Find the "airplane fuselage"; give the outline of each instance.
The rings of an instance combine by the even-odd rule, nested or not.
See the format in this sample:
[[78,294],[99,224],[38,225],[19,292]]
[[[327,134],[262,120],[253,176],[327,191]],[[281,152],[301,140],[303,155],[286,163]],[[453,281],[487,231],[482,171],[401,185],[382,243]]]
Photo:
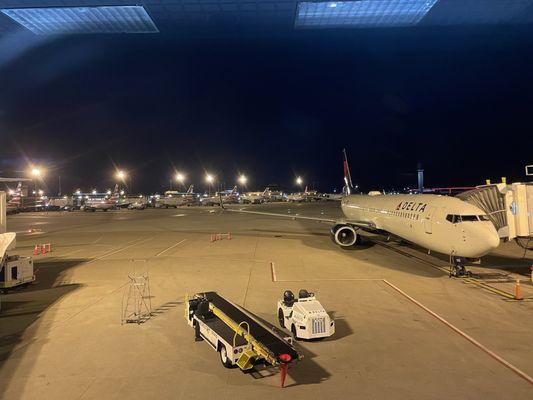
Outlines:
[[347,222],[355,221],[369,224],[378,230],[384,231],[430,250],[445,254],[470,258],[477,258],[485,255],[494,249],[499,245],[499,237],[496,230],[483,211],[472,205],[452,197],[420,194],[416,195],[349,195],[342,198],[341,206]]

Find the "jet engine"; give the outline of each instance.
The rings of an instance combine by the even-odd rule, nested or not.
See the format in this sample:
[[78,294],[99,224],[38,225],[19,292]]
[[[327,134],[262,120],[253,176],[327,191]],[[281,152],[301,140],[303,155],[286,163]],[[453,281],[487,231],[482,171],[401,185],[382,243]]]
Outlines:
[[360,241],[358,235],[353,227],[349,225],[337,225],[331,228],[331,237],[334,243],[342,247],[350,247],[354,245]]

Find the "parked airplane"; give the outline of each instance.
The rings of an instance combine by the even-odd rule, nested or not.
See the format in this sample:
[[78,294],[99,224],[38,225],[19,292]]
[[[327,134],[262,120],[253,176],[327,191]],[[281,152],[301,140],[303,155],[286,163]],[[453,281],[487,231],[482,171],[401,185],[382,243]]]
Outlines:
[[9,201],[7,202],[6,207],[6,212],[8,215],[17,213],[20,211],[22,203],[22,182],[19,182],[16,189],[13,191],[8,193],[11,197]]
[[259,204],[267,201],[269,197],[268,194],[268,188],[264,188],[266,189],[262,192],[248,192],[242,195],[241,194],[241,199],[242,203],[247,204]]
[[164,208],[193,205],[197,200],[197,196],[193,193],[194,185],[190,185],[186,193],[174,191],[169,191],[165,192],[165,196],[160,198],[156,200],[156,207],[160,208]]
[[118,185],[116,183],[113,193],[111,197],[107,198],[108,197],[100,198],[90,198],[86,200],[83,207],[85,211],[90,211],[94,212],[97,210],[107,211],[110,209],[116,208],[117,206],[120,195]]
[[289,202],[302,202],[307,201],[307,185],[304,190],[304,192],[290,193],[292,194],[287,195],[286,201]]
[[220,192],[217,192],[214,196],[206,197],[202,198],[200,201],[202,205],[211,206],[215,205],[228,204],[236,204],[240,202],[240,198],[239,194],[237,190],[237,185],[232,190],[228,190]]
[[456,274],[461,274],[467,271],[460,265],[467,259],[477,259],[487,254],[499,246],[500,241],[497,231],[484,211],[457,198],[445,196],[428,194],[404,195],[406,194],[384,195],[379,192],[372,192],[368,195],[352,194],[353,190],[346,152],[343,151],[344,178],[346,186],[346,194],[341,201],[341,209],[345,217],[339,220],[241,210],[231,210],[233,211],[302,219],[323,221],[332,223],[331,234],[332,240],[342,248],[348,248],[361,243],[361,232],[365,231],[396,236],[432,251],[449,255],[454,262]]
[[291,202],[299,202],[318,201],[320,200],[320,196],[316,190],[310,191],[309,191],[307,186],[306,185],[304,192],[294,193],[290,194],[286,197],[286,201]]
[[286,199],[286,194],[281,191],[277,185],[270,185],[267,187],[266,194],[267,202],[272,202],[285,201]]

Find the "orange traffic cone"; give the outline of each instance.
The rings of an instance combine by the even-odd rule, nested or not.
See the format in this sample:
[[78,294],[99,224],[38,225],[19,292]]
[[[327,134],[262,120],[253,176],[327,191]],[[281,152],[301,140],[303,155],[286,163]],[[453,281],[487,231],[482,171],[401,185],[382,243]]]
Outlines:
[[521,291],[520,281],[518,278],[516,281],[515,288],[515,292],[514,299],[517,300],[523,300],[523,297]]
[[40,247],[39,245],[35,245],[33,253],[33,255],[38,255],[40,252]]
[[283,389],[285,381],[288,369],[288,364],[291,360],[291,356],[288,354],[281,354],[279,357],[280,362],[279,366],[280,372],[281,386]]
[[46,254],[47,250],[46,252],[46,247],[43,243],[41,246],[41,252],[42,254]]

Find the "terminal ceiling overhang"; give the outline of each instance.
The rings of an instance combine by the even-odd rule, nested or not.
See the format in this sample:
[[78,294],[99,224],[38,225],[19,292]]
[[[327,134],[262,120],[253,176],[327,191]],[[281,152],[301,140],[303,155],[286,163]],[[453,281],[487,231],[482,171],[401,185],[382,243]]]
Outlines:
[[[235,28],[241,32],[262,30],[274,32],[278,31],[285,32],[304,29],[335,28],[382,28],[408,26],[441,26],[527,24],[533,22],[533,0],[366,0],[317,2],[311,1],[269,0],[154,0],[141,1],[107,0],[78,1],[24,0],[0,0],[0,9],[18,9],[102,6],[140,6],[152,20],[157,29],[149,29],[150,33],[161,34],[183,31],[198,32],[220,31]],[[0,38],[5,35],[28,28],[6,11],[0,14]],[[88,29],[87,33],[98,33]]]

